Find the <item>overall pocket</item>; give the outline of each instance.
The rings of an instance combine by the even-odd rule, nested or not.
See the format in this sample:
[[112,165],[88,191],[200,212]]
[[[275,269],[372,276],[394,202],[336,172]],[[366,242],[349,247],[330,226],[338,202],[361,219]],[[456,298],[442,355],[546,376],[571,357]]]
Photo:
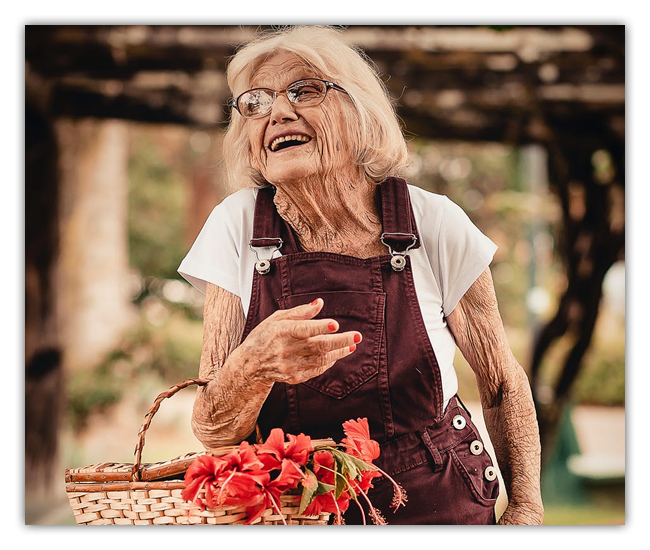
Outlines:
[[363,339],[354,353],[338,361],[323,374],[307,381],[303,384],[329,397],[341,399],[378,374],[379,368],[379,356],[383,349],[386,293],[378,292],[336,291],[290,295],[277,300],[281,309],[287,309],[310,302],[319,297],[324,300],[324,307],[316,318],[333,318],[341,325],[338,332],[357,331],[362,334]]
[[465,440],[449,450],[452,461],[464,479],[469,489],[479,501],[488,502],[495,502],[499,494],[499,482],[494,465],[490,456],[484,448],[483,443],[478,435],[474,438]]

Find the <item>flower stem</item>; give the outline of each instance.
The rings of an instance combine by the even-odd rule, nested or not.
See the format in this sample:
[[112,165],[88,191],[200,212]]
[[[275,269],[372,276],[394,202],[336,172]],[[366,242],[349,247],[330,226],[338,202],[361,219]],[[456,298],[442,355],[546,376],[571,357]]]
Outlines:
[[[384,525],[387,523],[384,518],[380,515],[379,511],[375,508],[367,495],[356,483],[356,488],[359,492],[364,498],[368,504],[369,508],[369,513],[371,517],[376,525]],[[365,518],[364,520],[364,526],[365,524]]]
[[284,516],[270,493],[267,493],[267,495],[270,500],[272,505],[275,510],[280,516],[284,525],[288,525],[286,521],[285,520]]

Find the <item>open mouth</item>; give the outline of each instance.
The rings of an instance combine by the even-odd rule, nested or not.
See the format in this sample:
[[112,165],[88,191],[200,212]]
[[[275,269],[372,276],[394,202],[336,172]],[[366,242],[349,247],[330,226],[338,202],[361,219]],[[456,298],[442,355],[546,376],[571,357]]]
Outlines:
[[305,135],[288,135],[286,136],[279,137],[272,141],[269,148],[272,152],[275,152],[292,147],[299,146],[312,140],[310,137]]

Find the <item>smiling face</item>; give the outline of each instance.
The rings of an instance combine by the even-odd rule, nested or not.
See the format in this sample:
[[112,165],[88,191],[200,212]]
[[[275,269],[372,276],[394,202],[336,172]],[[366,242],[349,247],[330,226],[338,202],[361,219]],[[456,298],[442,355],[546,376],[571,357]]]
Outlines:
[[[307,178],[326,175],[330,170],[351,170],[354,166],[349,150],[344,141],[344,128],[343,103],[347,98],[344,93],[330,90],[322,103],[314,106],[293,105],[284,94],[278,94],[270,113],[264,117],[246,120],[246,127],[251,149],[251,162],[253,167],[260,172],[267,181],[278,187],[298,184]],[[296,55],[285,52],[281,52],[265,61],[254,74],[250,83],[250,88],[268,88],[274,90],[285,90],[288,85],[300,79],[320,77]]]

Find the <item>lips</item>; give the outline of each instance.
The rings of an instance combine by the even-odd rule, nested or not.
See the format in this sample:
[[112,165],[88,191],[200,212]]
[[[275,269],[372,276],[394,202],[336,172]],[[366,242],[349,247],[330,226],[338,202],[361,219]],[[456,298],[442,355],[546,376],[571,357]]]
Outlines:
[[271,152],[276,152],[283,149],[294,146],[298,146],[311,141],[311,137],[307,135],[303,134],[286,134],[279,136],[275,137],[270,143],[269,148]]

